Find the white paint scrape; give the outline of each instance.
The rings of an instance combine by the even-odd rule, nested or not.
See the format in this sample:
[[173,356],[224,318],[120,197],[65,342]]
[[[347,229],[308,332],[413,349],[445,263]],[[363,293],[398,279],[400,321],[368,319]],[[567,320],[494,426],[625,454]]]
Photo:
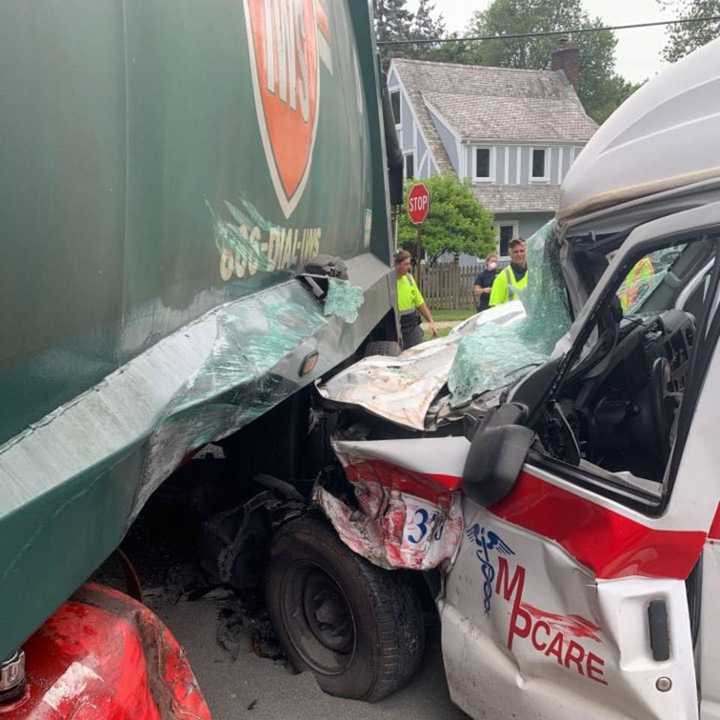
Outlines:
[[76,661],[71,664],[63,674],[45,694],[43,702],[59,713],[62,704],[80,696],[84,692],[91,681],[102,681],[102,679],[96,672],[86,665]]

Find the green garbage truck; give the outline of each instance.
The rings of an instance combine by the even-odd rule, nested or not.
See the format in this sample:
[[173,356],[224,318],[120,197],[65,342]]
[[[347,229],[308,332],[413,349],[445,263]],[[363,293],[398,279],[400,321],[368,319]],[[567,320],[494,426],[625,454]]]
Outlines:
[[[274,460],[283,460],[282,482],[302,474],[300,444],[310,419],[309,387],[376,341],[396,341],[388,164],[382,96],[369,3],[355,0],[37,0],[8,0],[0,6],[2,137],[0,144],[0,215],[3,249],[0,267],[0,598],[0,700],[12,717],[31,717],[42,705],[55,718],[71,717],[81,704],[88,717],[204,717],[207,710],[196,687],[193,703],[177,687],[190,687],[191,670],[178,671],[182,654],[164,629],[126,598],[84,582],[117,547],[149,497],[201,447],[229,439],[234,448],[258,447],[258,426]],[[115,688],[122,651],[108,649],[108,639],[122,636],[125,649],[138,642],[146,660],[131,662],[125,696]],[[241,457],[234,461],[249,474],[268,469]],[[77,625],[77,618],[102,611],[104,619]],[[100,710],[91,714],[85,693]]]

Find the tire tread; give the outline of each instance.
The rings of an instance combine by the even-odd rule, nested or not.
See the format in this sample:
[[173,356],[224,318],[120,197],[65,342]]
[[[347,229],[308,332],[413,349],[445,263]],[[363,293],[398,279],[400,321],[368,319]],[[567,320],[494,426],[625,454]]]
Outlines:
[[[415,673],[423,657],[425,638],[422,609],[415,593],[399,572],[384,570],[373,565],[346,547],[326,520],[318,513],[311,512],[288,523],[279,530],[273,541],[271,559],[304,539],[315,549],[326,548],[331,552],[342,556],[342,562],[351,563],[353,568],[361,577],[366,590],[364,594],[369,601],[376,624],[374,679],[367,691],[360,696],[347,694],[342,695],[375,703],[403,687]],[[292,649],[287,647],[287,642],[281,633],[281,640],[292,658]],[[324,690],[322,678],[317,678]]]

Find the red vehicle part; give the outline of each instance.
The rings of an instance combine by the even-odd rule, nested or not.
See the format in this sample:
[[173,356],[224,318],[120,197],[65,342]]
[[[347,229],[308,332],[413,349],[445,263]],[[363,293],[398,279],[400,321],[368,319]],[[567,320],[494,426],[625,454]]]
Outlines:
[[55,612],[25,645],[27,677],[27,690],[22,699],[9,706],[0,706],[0,720],[139,720],[211,720],[211,715],[182,648],[157,616],[146,607],[122,593],[98,584],[86,584]]

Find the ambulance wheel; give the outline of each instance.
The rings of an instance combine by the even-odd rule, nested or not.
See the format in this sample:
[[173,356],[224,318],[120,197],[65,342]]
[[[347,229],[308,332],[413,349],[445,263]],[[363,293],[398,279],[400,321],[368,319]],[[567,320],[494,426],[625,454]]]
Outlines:
[[275,630],[290,660],[297,670],[309,669],[313,672],[321,689],[330,695],[374,702],[401,688],[414,674],[422,658],[425,642],[425,632],[419,599],[399,573],[379,569],[348,549],[325,520],[317,516],[307,515],[283,526],[272,541],[266,585],[267,604]]

